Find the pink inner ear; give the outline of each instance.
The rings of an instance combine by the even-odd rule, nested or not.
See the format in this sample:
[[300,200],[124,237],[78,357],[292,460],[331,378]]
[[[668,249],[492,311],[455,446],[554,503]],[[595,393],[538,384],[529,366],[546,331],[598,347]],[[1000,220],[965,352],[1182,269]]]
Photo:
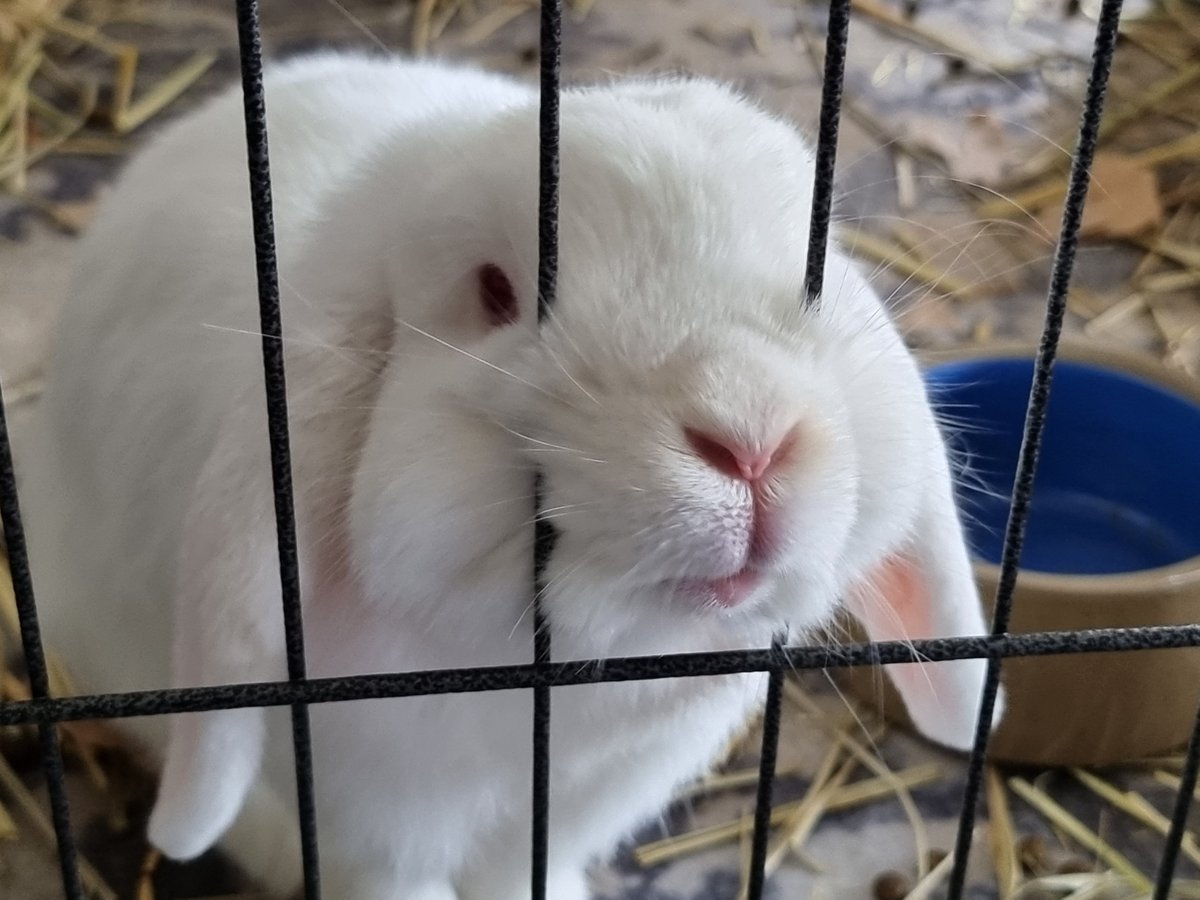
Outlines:
[[498,266],[492,263],[485,263],[478,268],[477,276],[480,302],[490,325],[494,327],[500,327],[511,324],[517,320],[519,311],[514,288],[506,273]]
[[917,563],[904,554],[895,554],[882,561],[869,580],[874,596],[860,598],[862,616],[874,639],[910,639],[934,636],[930,600],[927,586]]
[[[876,641],[908,640],[934,636],[931,601],[926,580],[918,563],[906,554],[898,553],[887,558],[873,570],[862,590],[851,598],[852,609],[866,627],[869,639]],[[945,720],[945,698],[940,696],[945,685],[938,681],[939,670],[915,664],[894,664],[886,667],[888,676],[900,691],[906,708],[920,730],[929,735],[931,727]]]

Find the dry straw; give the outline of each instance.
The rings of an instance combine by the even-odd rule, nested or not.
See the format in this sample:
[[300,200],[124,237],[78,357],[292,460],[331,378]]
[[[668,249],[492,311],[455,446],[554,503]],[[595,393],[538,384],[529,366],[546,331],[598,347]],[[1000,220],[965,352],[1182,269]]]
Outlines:
[[1017,848],[1017,839],[1002,775],[995,767],[989,766],[986,771],[986,788],[989,844],[1000,897],[1005,898],[1012,896],[1021,883],[1022,877]]
[[131,0],[94,0],[86,4],[70,0],[7,0],[0,8],[0,183],[8,192],[24,197],[27,192],[29,168],[52,152],[70,150],[69,142],[89,128],[118,137],[128,134],[168,107],[214,63],[217,54],[208,51],[193,54],[135,96],[142,55],[137,45],[108,37],[106,27],[128,15],[138,4]]
[[1141,890],[1148,893],[1153,890],[1153,882],[1122,854],[1067,811],[1044,791],[1022,778],[1013,777],[1008,779],[1009,788],[1046,818],[1053,826],[1096,855]]
[[[1081,287],[1073,287],[1069,310],[1081,319],[1089,336],[1130,341],[1145,347],[1145,336],[1158,340],[1156,350],[1165,363],[1200,377],[1200,256],[1195,250],[1200,234],[1171,234],[1171,222],[1200,209],[1200,8],[1181,0],[1166,0],[1147,16],[1121,24],[1123,42],[1102,127],[1095,182],[1084,218],[1083,243],[1118,244],[1152,262],[1127,283],[1110,283],[1086,300]],[[869,95],[847,96],[842,111],[893,158],[899,219],[922,221],[931,184],[943,197],[948,189],[964,206],[964,224],[978,231],[946,269],[935,256],[902,238],[908,222],[873,222],[869,235],[846,230],[840,237],[851,252],[904,279],[904,286],[921,287],[957,301],[957,339],[988,343],[1007,317],[999,305],[1013,289],[1013,275],[1024,269],[1016,284],[1033,291],[1028,275],[1038,273],[1052,250],[1065,191],[1079,97],[1044,80],[1050,101],[1062,103],[1062,134],[1045,136],[1045,151],[1027,153],[988,144],[969,154],[958,122],[932,116],[921,137],[872,113]],[[1035,75],[1048,59],[1039,53],[1007,54],[1003,60],[965,31],[949,33],[935,16],[911,15],[889,0],[853,0],[854,9],[865,26],[910,44],[877,63],[871,78],[872,89],[903,74],[900,60],[957,61],[971,71],[1003,79],[1017,72]],[[986,270],[988,255],[1012,260],[1012,268],[980,278],[958,270],[964,261],[979,262]],[[822,66],[820,41],[803,29],[799,37],[818,74]],[[981,154],[1001,168],[997,176],[971,176],[981,165]],[[1118,169],[1132,177],[1110,177]]]

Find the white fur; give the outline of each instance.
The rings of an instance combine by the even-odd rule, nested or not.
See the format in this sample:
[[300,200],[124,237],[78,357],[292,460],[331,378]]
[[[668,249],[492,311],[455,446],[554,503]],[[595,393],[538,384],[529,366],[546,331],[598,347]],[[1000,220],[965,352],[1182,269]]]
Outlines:
[[[820,307],[801,305],[813,160],[793,129],[714,83],[669,79],[624,82],[567,92],[562,99],[561,277],[553,321],[536,331],[537,94],[500,77],[437,65],[324,55],[274,67],[266,78],[309,669],[313,676],[528,662],[531,658],[531,466],[545,471],[545,504],[561,532],[545,600],[558,660],[764,646],[783,623],[798,637],[823,623],[886,555],[906,549],[918,555],[937,634],[982,633],[943,446],[913,361],[867,282],[832,247]],[[107,691],[283,678],[283,649],[240,94],[234,90],[168,128],[129,167],[86,238],[51,368],[42,433],[20,461],[47,640],[66,654],[86,689]],[[328,896],[347,899],[517,900],[527,896],[531,694],[522,691],[324,705],[312,708],[322,859]],[[702,773],[757,707],[761,678],[749,675],[561,688],[553,692],[551,870],[553,900],[584,900],[583,868],[664,807],[675,788]],[[238,710],[131,723],[165,769],[150,838],[170,856],[189,858],[218,842],[279,892],[296,886],[293,784],[287,710]],[[758,595],[732,610],[688,603],[670,583],[728,575],[744,562],[751,500],[745,486],[704,466],[682,438],[682,425],[722,430],[750,442],[795,426],[799,447],[769,486],[780,535]],[[921,728],[953,747],[969,744],[984,663],[934,665],[905,696]],[[477,308],[472,270],[489,261],[509,272],[523,305],[519,324],[492,330]],[[862,612],[874,636],[904,636],[881,601]]]

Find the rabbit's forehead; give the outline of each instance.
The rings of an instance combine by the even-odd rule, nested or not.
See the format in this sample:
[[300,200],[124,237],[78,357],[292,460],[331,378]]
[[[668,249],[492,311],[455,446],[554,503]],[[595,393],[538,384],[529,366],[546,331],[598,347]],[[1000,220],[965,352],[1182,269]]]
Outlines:
[[682,173],[666,167],[655,177],[628,181],[619,170],[565,182],[559,218],[560,252],[565,265],[575,256],[584,270],[590,267],[606,268],[608,276],[633,287],[661,276],[678,281],[761,277],[771,272],[779,276],[802,263],[807,243],[809,213],[799,193],[785,184],[775,185],[768,197],[747,188],[747,180],[739,175],[700,169]]
[[575,232],[584,240],[564,240],[557,285],[556,313],[582,337],[600,344],[673,347],[699,330],[725,331],[739,324],[753,324],[773,331],[803,308],[803,243],[782,241],[775,249],[753,244],[735,230],[689,231],[686,221],[673,230],[654,225],[619,240],[588,227]]

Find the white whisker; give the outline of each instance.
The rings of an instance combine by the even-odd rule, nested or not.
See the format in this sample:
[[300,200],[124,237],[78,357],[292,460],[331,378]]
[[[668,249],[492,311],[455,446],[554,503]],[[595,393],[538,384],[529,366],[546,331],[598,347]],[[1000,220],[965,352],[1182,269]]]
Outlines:
[[388,53],[394,52],[364,21],[355,15],[338,0],[327,0],[327,2],[337,10],[358,30],[378,47]]
[[524,385],[544,395],[563,402],[559,397],[499,366],[445,340],[411,323],[401,319],[395,319],[396,323],[452,351],[460,354]]

